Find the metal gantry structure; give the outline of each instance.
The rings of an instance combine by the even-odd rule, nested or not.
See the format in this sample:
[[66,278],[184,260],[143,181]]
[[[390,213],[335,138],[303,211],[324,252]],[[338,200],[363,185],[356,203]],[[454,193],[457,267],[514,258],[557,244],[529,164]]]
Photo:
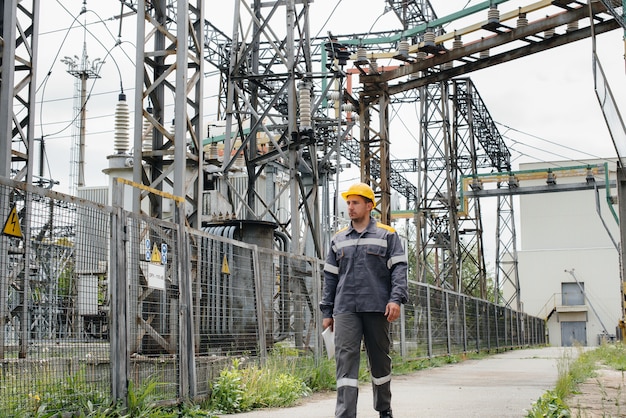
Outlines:
[[[431,20],[398,33],[393,37],[352,41],[355,46],[370,45],[374,51],[357,54],[369,61],[369,69],[361,65],[360,81],[363,87],[360,98],[361,132],[372,132],[369,114],[385,115],[392,97],[420,90],[420,138],[418,198],[418,277],[423,280],[429,278],[439,285],[486,298],[480,205],[476,201],[471,209],[461,214],[456,200],[459,175],[477,174],[482,167],[501,172],[510,170],[510,155],[480,101],[467,101],[475,93],[461,88],[455,77],[592,36],[591,25],[579,27],[586,22],[593,22],[595,33],[603,33],[620,27],[624,23],[615,20],[607,11],[607,4],[598,2],[543,1],[500,15],[497,5],[506,1],[489,1],[447,17]],[[501,196],[498,201],[497,252],[497,267],[494,294],[496,301],[520,306],[512,196]],[[487,20],[452,33],[441,33],[442,26],[460,18],[483,10],[487,12]],[[380,188],[383,219],[387,219],[389,188],[385,178],[369,179],[366,165],[362,177]],[[404,62],[398,68],[387,71],[372,71],[372,61],[391,58]],[[469,280],[461,280],[463,261],[472,261],[479,273]],[[366,143],[361,146],[377,154],[370,159],[387,162],[388,155],[384,147],[375,148]],[[549,7],[556,8],[556,13],[530,20],[530,15]],[[397,43],[398,48],[392,52],[380,50],[381,39]],[[381,128],[382,133],[372,138],[362,135],[361,141],[387,144],[386,140],[377,141],[388,132]],[[481,32],[481,36],[466,44],[463,39],[476,32]],[[506,286],[511,296],[504,301],[501,290]],[[462,240],[461,236],[468,237],[467,231],[476,235],[476,240]],[[479,155],[483,151],[487,156],[484,167]],[[445,47],[448,41],[452,42],[451,48]]]
[[[198,229],[208,221],[206,200],[220,197],[235,219],[273,222],[290,243],[289,251],[322,258],[337,215],[331,208],[336,200],[341,159],[358,164],[361,179],[374,187],[382,221],[391,221],[391,194],[399,192],[408,210],[414,212],[418,279],[487,299],[488,294],[481,209],[478,198],[461,211],[458,200],[459,178],[486,170],[510,172],[510,155],[474,85],[465,74],[563,45],[591,36],[590,15],[597,34],[624,27],[622,2],[540,1],[500,15],[497,7],[508,0],[486,1],[440,19],[428,0],[386,0],[386,7],[399,18],[398,30],[362,34],[311,36],[309,9],[316,4],[300,0],[272,2],[235,0],[232,34],[225,34],[206,18],[204,1],[132,0],[122,2],[137,18],[134,127],[146,126],[134,131],[133,178],[146,189],[135,189],[134,210],[144,210],[156,217],[164,216],[164,199],[145,190],[162,190],[187,199],[186,221]],[[33,183],[34,106],[39,0],[2,2],[2,82],[0,86],[0,145],[4,151],[0,166],[0,175]],[[512,194],[498,197],[496,281],[493,296],[496,302],[520,306]],[[414,158],[392,160],[389,150],[395,136],[389,114],[406,103],[420,103],[419,117],[413,124],[420,137]],[[219,72],[217,113],[221,131],[214,139],[204,118],[205,66]],[[447,34],[443,27],[452,22],[473,17],[481,22]],[[223,146],[221,158],[213,158],[207,150],[218,143]],[[376,64],[384,59],[398,62],[383,69]],[[505,285],[514,291],[504,301],[501,290]],[[464,277],[466,265],[473,265],[472,277]],[[1,205],[4,213],[8,198],[3,197]],[[475,16],[485,12],[487,20]],[[499,187],[513,187],[504,181]]]

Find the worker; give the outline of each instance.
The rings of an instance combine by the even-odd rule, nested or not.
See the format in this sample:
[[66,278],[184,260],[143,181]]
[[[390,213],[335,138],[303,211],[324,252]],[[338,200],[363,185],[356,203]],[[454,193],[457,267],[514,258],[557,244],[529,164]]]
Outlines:
[[408,300],[407,279],[407,259],[398,235],[393,228],[377,221],[370,215],[375,206],[375,197],[371,186],[357,182],[341,195],[346,201],[351,224],[337,232],[333,239],[325,262],[323,292],[320,308],[323,315],[323,329],[329,328],[334,331],[337,396],[335,411],[335,418],[356,418],[361,341],[364,341],[372,380],[374,409],[379,412],[380,418],[392,418],[390,385],[392,368],[391,351],[390,324],[400,316],[401,305]]

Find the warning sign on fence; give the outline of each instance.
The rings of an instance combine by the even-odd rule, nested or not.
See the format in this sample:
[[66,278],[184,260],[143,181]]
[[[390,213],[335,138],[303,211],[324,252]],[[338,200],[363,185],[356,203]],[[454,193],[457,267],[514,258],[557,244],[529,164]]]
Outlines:
[[5,235],[11,236],[19,238],[23,238],[20,225],[19,220],[15,206],[13,206],[5,223],[3,229],[2,233]]
[[153,248],[150,261],[153,263],[161,264],[161,254],[156,244],[156,242],[153,247]]
[[224,274],[226,274],[230,275],[230,271],[226,255],[224,255],[222,264],[222,268],[221,272]]

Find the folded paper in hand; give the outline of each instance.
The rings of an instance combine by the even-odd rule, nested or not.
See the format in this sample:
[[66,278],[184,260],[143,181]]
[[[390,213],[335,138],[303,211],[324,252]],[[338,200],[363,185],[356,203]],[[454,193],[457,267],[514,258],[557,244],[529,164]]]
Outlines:
[[327,327],[322,333],[322,335],[328,356],[329,359],[333,358],[335,353],[334,332],[334,330],[331,330],[331,327]]

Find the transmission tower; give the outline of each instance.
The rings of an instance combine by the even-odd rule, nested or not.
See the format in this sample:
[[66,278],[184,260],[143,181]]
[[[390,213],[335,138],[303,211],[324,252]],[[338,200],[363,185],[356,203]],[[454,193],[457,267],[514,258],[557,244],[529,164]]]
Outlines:
[[38,50],[38,33],[40,0],[25,1],[5,0],[2,4],[2,14],[0,18],[0,31],[2,36],[0,76],[0,145],[2,149],[2,156],[0,160],[0,175],[20,181],[32,182],[33,174],[33,163],[32,158],[34,138],[34,120],[36,63]]
[[[191,226],[200,227],[201,221],[204,176],[203,133],[204,29],[204,1],[188,1],[159,0],[153,1],[125,1],[125,5],[137,13],[136,72],[134,127],[144,126],[144,118],[147,122],[147,129],[134,129],[134,150],[133,175],[134,181],[149,187],[185,198],[187,203],[186,218]],[[151,216],[161,218],[165,215],[163,198],[153,193],[144,193],[135,188],[132,208],[137,212],[146,207]],[[152,143],[148,147],[144,146],[146,131],[151,131]],[[171,121],[175,127],[171,130],[170,125]]]
[[[0,41],[0,143],[0,176],[29,183],[33,182],[34,125],[39,16],[40,2],[36,0],[26,1],[6,0],[1,3],[0,30],[2,37]],[[28,289],[31,272],[31,264],[21,256],[10,258],[8,249],[12,246],[19,246],[19,242],[2,235],[0,239],[0,248],[7,249],[0,252],[0,270],[6,274],[11,271],[15,271],[14,265],[18,263],[22,275],[19,280],[23,289]],[[0,196],[0,213],[9,213],[10,207],[20,203],[20,219],[26,230],[30,222],[31,212],[30,200],[27,196],[9,193],[9,188],[3,188],[4,192]],[[0,282],[0,330],[4,331],[7,320],[10,316],[9,292],[15,292],[8,287],[9,279],[3,278]],[[28,295],[24,292],[19,314],[21,320],[20,341],[24,342],[28,341],[29,310]],[[4,359],[6,343],[6,334],[0,331],[0,357]],[[29,254],[31,242],[24,241],[21,254]],[[25,343],[20,344],[19,357],[25,357],[28,347]]]
[[[309,3],[291,0],[271,3],[256,0],[251,3],[237,0],[235,4],[235,19],[228,58],[225,113],[224,148],[220,182],[222,191],[229,201],[238,218],[249,220],[269,220],[277,223],[282,232],[290,236],[291,250],[295,253],[321,256],[319,196],[319,182],[318,149],[314,129],[313,116],[316,111],[315,99],[312,95],[314,75],[309,34]],[[232,170],[238,156],[245,161],[246,188],[238,187]],[[282,194],[289,196],[288,208],[289,218],[285,222],[279,213]],[[271,179],[261,177],[277,171],[285,174],[289,181],[270,184]]]
[[67,65],[67,72],[76,78],[74,97],[74,112],[72,136],[72,141],[70,151],[71,155],[70,164],[70,195],[76,195],[78,188],[85,186],[85,177],[84,173],[85,157],[86,110],[88,97],[87,90],[87,82],[89,79],[100,78],[99,72],[101,66],[104,62],[98,58],[90,63],[87,52],[86,41],[83,45],[82,55],[80,59],[76,56],[72,57],[65,56],[61,61]]

